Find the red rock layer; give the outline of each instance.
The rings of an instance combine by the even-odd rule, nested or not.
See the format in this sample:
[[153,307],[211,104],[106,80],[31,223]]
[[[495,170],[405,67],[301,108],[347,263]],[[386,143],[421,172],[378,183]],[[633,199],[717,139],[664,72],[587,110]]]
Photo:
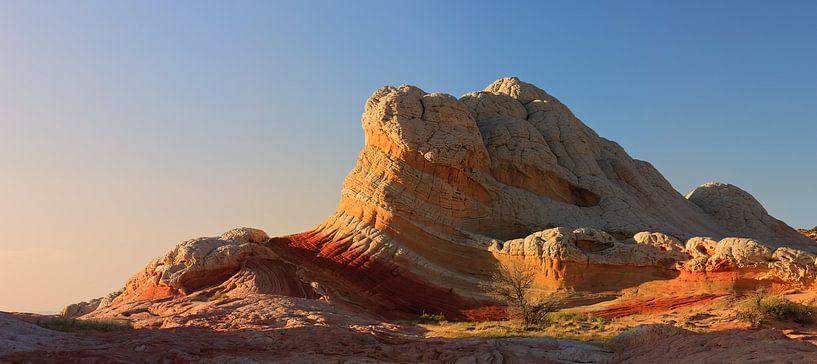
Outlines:
[[419,314],[425,313],[442,314],[450,318],[465,318],[470,315],[480,315],[469,310],[485,306],[484,302],[462,297],[450,289],[446,289],[433,284],[391,262],[384,261],[355,249],[349,249],[350,240],[335,240],[315,232],[307,232],[283,237],[271,238],[269,247],[286,260],[297,261],[299,265],[310,271],[310,275],[325,286],[330,299],[337,299],[360,305],[367,305],[378,313],[388,316],[404,316],[408,313]]
[[[351,237],[337,239],[316,230],[304,233],[270,239],[268,246],[285,260],[295,262],[311,273],[310,278],[319,281],[329,299],[337,299],[368,307],[385,316],[403,316],[407,313],[419,314],[424,313],[443,314],[450,318],[483,320],[504,318],[506,312],[487,302],[463,295],[456,288],[448,288],[429,281],[401,266],[394,260],[381,259],[360,249],[352,247]],[[500,263],[532,264],[538,268],[534,286],[546,292],[561,289],[571,292],[600,293],[637,289],[637,297],[599,314],[614,317],[642,313],[654,313],[706,302],[716,297],[737,292],[753,290],[761,286],[776,290],[792,288],[791,284],[776,278],[765,268],[746,268],[709,272],[694,272],[658,266],[638,266],[583,263],[528,256],[495,255]]]

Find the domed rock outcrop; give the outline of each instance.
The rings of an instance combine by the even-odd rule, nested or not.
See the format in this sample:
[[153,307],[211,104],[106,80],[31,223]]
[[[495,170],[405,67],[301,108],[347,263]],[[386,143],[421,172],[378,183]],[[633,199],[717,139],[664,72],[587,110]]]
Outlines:
[[[428,93],[414,86],[382,87],[367,99],[361,122],[366,140],[355,165],[345,180],[337,210],[326,221],[307,232],[269,239],[261,231],[242,229],[216,238],[192,240],[181,244],[130,280],[118,302],[150,299],[197,292],[274,293],[352,302],[369,306],[382,313],[407,312],[439,312],[456,315],[464,310],[491,303],[479,287],[499,262],[526,260],[536,263],[541,271],[536,286],[542,289],[564,288],[594,291],[618,290],[652,280],[670,280],[686,271],[704,274],[726,269],[772,268],[778,261],[780,275],[814,270],[806,255],[817,247],[781,221],[772,218],[751,195],[731,185],[706,184],[685,198],[649,163],[631,158],[620,145],[597,135],[557,99],[535,86],[512,77],[498,80],[481,91],[469,93],[459,98],[440,93]],[[786,246],[797,248],[791,252],[774,250]]]
[[714,217],[721,226],[726,229],[731,236],[752,237],[774,246],[814,247],[814,243],[781,221],[769,215],[764,207],[749,193],[731,184],[711,182],[702,185],[687,195],[687,199],[700,207],[708,214]]
[[179,243],[166,253],[150,262],[143,271],[130,278],[116,301],[148,300],[190,294],[203,290],[208,296],[253,293],[266,293],[308,298],[318,297],[310,285],[297,275],[296,267],[288,264],[280,259],[272,250],[265,246],[270,237],[260,229],[238,228],[229,231],[215,238],[196,238]]

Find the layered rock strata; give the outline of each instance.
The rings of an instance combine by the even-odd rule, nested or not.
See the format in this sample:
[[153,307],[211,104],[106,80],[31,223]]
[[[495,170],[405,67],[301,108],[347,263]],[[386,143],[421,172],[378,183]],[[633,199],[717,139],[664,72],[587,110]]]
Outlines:
[[205,296],[267,293],[342,301],[373,308],[382,313],[435,311],[456,315],[491,303],[478,287],[500,261],[531,260],[540,266],[537,288],[607,291],[637,286],[643,282],[742,271],[757,281],[794,282],[805,285],[813,281],[815,243],[767,213],[756,199],[733,185],[706,183],[684,198],[650,163],[631,158],[620,145],[597,135],[558,100],[541,89],[514,78],[502,78],[482,90],[458,98],[443,93],[428,93],[414,86],[382,87],[367,100],[362,118],[365,142],[356,165],[346,178],[336,213],[308,232],[270,239],[259,230],[239,229],[215,238],[186,241],[130,279],[117,303],[193,294]]

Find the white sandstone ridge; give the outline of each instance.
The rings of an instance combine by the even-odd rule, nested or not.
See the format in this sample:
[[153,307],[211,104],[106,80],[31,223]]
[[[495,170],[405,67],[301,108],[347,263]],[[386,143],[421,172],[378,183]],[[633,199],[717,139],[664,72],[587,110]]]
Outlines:
[[620,145],[597,135],[554,97],[535,86],[511,77],[497,80],[482,91],[469,93],[459,98],[440,93],[428,93],[414,86],[384,87],[376,91],[366,103],[362,123],[366,138],[356,166],[346,179],[335,219],[347,220],[344,215],[351,216],[403,242],[412,239],[420,240],[410,246],[431,241],[467,243],[462,237],[483,236],[493,240],[523,237],[545,227],[580,226],[596,228],[621,237],[630,237],[641,231],[659,231],[686,239],[695,236],[729,237],[734,236],[760,239],[773,246],[797,246],[811,251],[816,245],[780,221],[771,218],[753,197],[730,185],[704,185],[685,199],[650,163],[631,158]]

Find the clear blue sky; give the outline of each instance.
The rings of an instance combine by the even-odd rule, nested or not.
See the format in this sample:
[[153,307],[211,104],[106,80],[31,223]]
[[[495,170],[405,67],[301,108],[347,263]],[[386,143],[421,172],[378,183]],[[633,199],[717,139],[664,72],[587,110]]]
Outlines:
[[[122,285],[126,278],[180,239],[219,233],[235,226],[258,226],[273,235],[300,231],[318,223],[335,209],[344,175],[351,169],[363,140],[359,120],[365,99],[380,85],[407,83],[456,95],[482,88],[497,78],[514,75],[543,88],[559,98],[600,135],[621,143],[634,157],[651,161],[684,194],[707,180],[734,183],[755,195],[774,215],[797,227],[817,226],[817,1],[642,1],[478,2],[404,1],[395,6],[385,1],[200,2],[0,1],[0,205],[0,284],[4,293],[0,309],[51,310],[69,302],[103,294]],[[35,271],[45,263],[53,271]]]

